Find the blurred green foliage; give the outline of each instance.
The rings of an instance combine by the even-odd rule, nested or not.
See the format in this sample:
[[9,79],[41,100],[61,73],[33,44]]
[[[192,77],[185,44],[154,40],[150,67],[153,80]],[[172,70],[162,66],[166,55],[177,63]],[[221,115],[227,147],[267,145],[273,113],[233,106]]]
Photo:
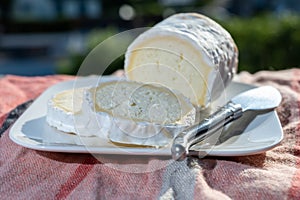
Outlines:
[[230,33],[234,39],[239,49],[239,71],[247,71],[253,73],[262,70],[278,70],[295,67],[300,67],[300,55],[299,57],[300,49],[300,15],[287,15],[277,16],[270,14],[267,15],[257,16],[250,18],[240,18],[236,17],[226,21],[219,21]]
[[[234,39],[239,49],[239,71],[247,71],[251,73],[254,73],[261,70],[278,70],[300,66],[300,15],[286,15],[278,16],[271,14],[260,15],[252,18],[245,18],[233,17],[223,21],[217,20],[224,28],[228,30]],[[89,35],[87,43],[87,53],[104,40],[113,35],[119,33],[117,28],[110,27],[103,29],[92,31]],[[85,55],[70,53],[69,58],[61,61],[59,65],[60,67],[59,73],[76,74],[77,71],[85,56]],[[107,69],[104,74],[109,74],[118,69],[123,69],[124,56],[121,56],[112,63]]]

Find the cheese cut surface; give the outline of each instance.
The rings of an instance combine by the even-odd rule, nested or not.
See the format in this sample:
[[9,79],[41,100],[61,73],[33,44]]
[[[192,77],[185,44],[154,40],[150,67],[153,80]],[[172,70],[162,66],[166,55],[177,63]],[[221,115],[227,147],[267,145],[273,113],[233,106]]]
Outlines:
[[164,87],[145,84],[129,81],[114,81],[103,83],[95,88],[91,88],[86,91],[85,100],[96,114],[97,120],[100,127],[104,126],[109,133],[109,137],[113,142],[120,143],[151,146],[163,146],[169,143],[175,134],[188,126],[192,125],[195,121],[196,110],[192,104],[182,95],[172,91]]
[[82,102],[83,88],[79,88],[81,89],[73,90],[67,90],[57,94],[52,99],[52,103],[54,107],[57,107],[67,112],[74,114],[79,113],[81,110]]
[[190,99],[193,104],[203,108],[207,107],[212,100],[219,96],[230,81],[236,71],[237,67],[238,52],[235,44],[229,33],[214,21],[200,14],[188,13],[176,14],[159,23],[136,38],[128,48],[125,57],[125,72],[128,79],[148,83],[157,83],[169,88],[177,90]]

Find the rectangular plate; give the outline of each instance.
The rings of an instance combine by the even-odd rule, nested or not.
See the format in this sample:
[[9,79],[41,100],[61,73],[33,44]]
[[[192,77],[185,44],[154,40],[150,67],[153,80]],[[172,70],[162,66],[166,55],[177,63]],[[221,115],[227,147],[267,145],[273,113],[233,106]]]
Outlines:
[[[68,81],[57,84],[48,89],[35,100],[32,104],[14,124],[10,130],[9,135],[14,142],[25,147],[37,150],[57,152],[84,153],[136,155],[146,155],[167,156],[171,156],[170,146],[162,148],[123,147],[112,144],[109,140],[105,140],[94,137],[81,137],[61,132],[51,127],[46,123],[47,105],[48,100],[55,94],[61,91],[74,88],[90,86],[98,81],[108,81],[115,80],[117,77],[108,76],[104,76],[100,78],[96,76],[75,79],[74,81]],[[275,111],[257,116],[248,123],[241,133],[235,135],[234,124],[227,127],[224,135],[230,135],[219,144],[206,146],[202,144],[197,146],[193,147],[194,153],[201,152],[213,156],[237,156],[255,154],[271,149],[279,143],[283,138],[283,133],[279,119]],[[212,110],[224,104],[224,98],[228,99],[243,91],[253,88],[253,86],[235,82],[232,82],[221,97],[212,104]],[[55,143],[40,142],[40,138],[48,138],[53,136],[60,138],[62,140]],[[236,124],[241,124],[245,120],[247,116],[241,118]],[[67,138],[67,143],[60,143]]]

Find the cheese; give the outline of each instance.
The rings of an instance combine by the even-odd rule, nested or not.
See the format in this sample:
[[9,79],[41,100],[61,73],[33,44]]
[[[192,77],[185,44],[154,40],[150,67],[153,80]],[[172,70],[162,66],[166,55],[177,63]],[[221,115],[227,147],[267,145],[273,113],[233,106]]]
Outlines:
[[171,142],[172,138],[180,131],[189,126],[195,123],[196,108],[182,95],[176,92],[163,87],[145,84],[129,81],[113,81],[100,84],[99,86],[88,89],[85,94],[85,100],[96,115],[97,121],[100,127],[104,126],[108,132],[108,136],[110,140],[117,143],[153,146],[164,146]]
[[228,32],[214,21],[202,15],[193,13],[184,13],[180,14],[176,14],[164,20],[143,33],[134,40],[128,48],[125,54],[125,72],[127,79],[147,83],[156,83],[172,89],[176,89],[189,98],[192,103],[200,108],[206,108],[215,99],[222,94],[224,89],[232,79],[233,75],[236,71],[238,62],[238,50],[233,40]]
[[56,94],[48,101],[47,108],[47,113],[46,120],[49,125],[56,128],[61,131],[69,133],[73,133],[77,135],[84,136],[89,136],[100,135],[98,131],[99,131],[99,127],[97,126],[97,122],[93,116],[90,110],[83,101],[83,96],[85,88],[74,89],[66,90]]

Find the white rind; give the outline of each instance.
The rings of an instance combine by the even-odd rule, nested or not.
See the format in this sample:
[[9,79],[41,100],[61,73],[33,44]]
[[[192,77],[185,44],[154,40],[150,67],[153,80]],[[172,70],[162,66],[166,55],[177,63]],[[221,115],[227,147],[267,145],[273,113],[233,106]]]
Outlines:
[[60,108],[54,105],[54,104],[51,99],[48,103],[47,108],[47,115],[46,120],[49,125],[58,129],[59,130],[70,133],[74,133],[76,132],[74,124],[74,113],[71,112],[67,112]]
[[[198,56],[202,58],[202,63],[196,63],[190,55],[186,52],[181,52],[181,49],[172,48],[170,49],[162,45],[161,51],[171,51],[179,57],[182,53],[184,59],[189,62],[190,66],[186,64],[185,68],[191,67],[196,68],[199,78],[203,78],[206,85],[199,86],[191,84],[193,88],[193,91],[201,91],[195,87],[207,87],[207,92],[200,98],[204,98],[204,100],[200,101],[198,96],[196,99],[191,99],[192,103],[200,107],[207,107],[211,101],[215,99],[221,95],[224,89],[232,79],[234,74],[236,73],[238,62],[238,50],[232,38],[228,32],[218,24],[212,20],[202,15],[193,13],[183,13],[181,14],[176,14],[164,20],[142,34],[134,40],[128,48],[125,57],[125,72],[128,79],[137,81],[154,82],[164,84],[173,89],[177,89],[181,85],[177,83],[168,83],[163,79],[149,78],[149,72],[146,76],[139,72],[135,75],[133,71],[142,66],[132,66],[134,61],[134,52],[144,49],[151,48],[153,43],[152,40],[156,38],[164,36],[177,38],[179,42],[182,42],[191,46],[198,51]],[[145,59],[145,64],[159,61],[152,58]],[[160,74],[159,70],[153,68],[152,73],[158,76]],[[210,71],[208,74],[203,73],[204,68],[209,68],[204,70]],[[187,96],[183,88],[178,90]],[[168,66],[171,69],[176,71],[175,66]],[[161,44],[165,41],[161,40]],[[185,74],[185,78],[188,79],[188,78]],[[167,72],[165,76],[169,75]],[[183,71],[187,69],[182,69]]]

